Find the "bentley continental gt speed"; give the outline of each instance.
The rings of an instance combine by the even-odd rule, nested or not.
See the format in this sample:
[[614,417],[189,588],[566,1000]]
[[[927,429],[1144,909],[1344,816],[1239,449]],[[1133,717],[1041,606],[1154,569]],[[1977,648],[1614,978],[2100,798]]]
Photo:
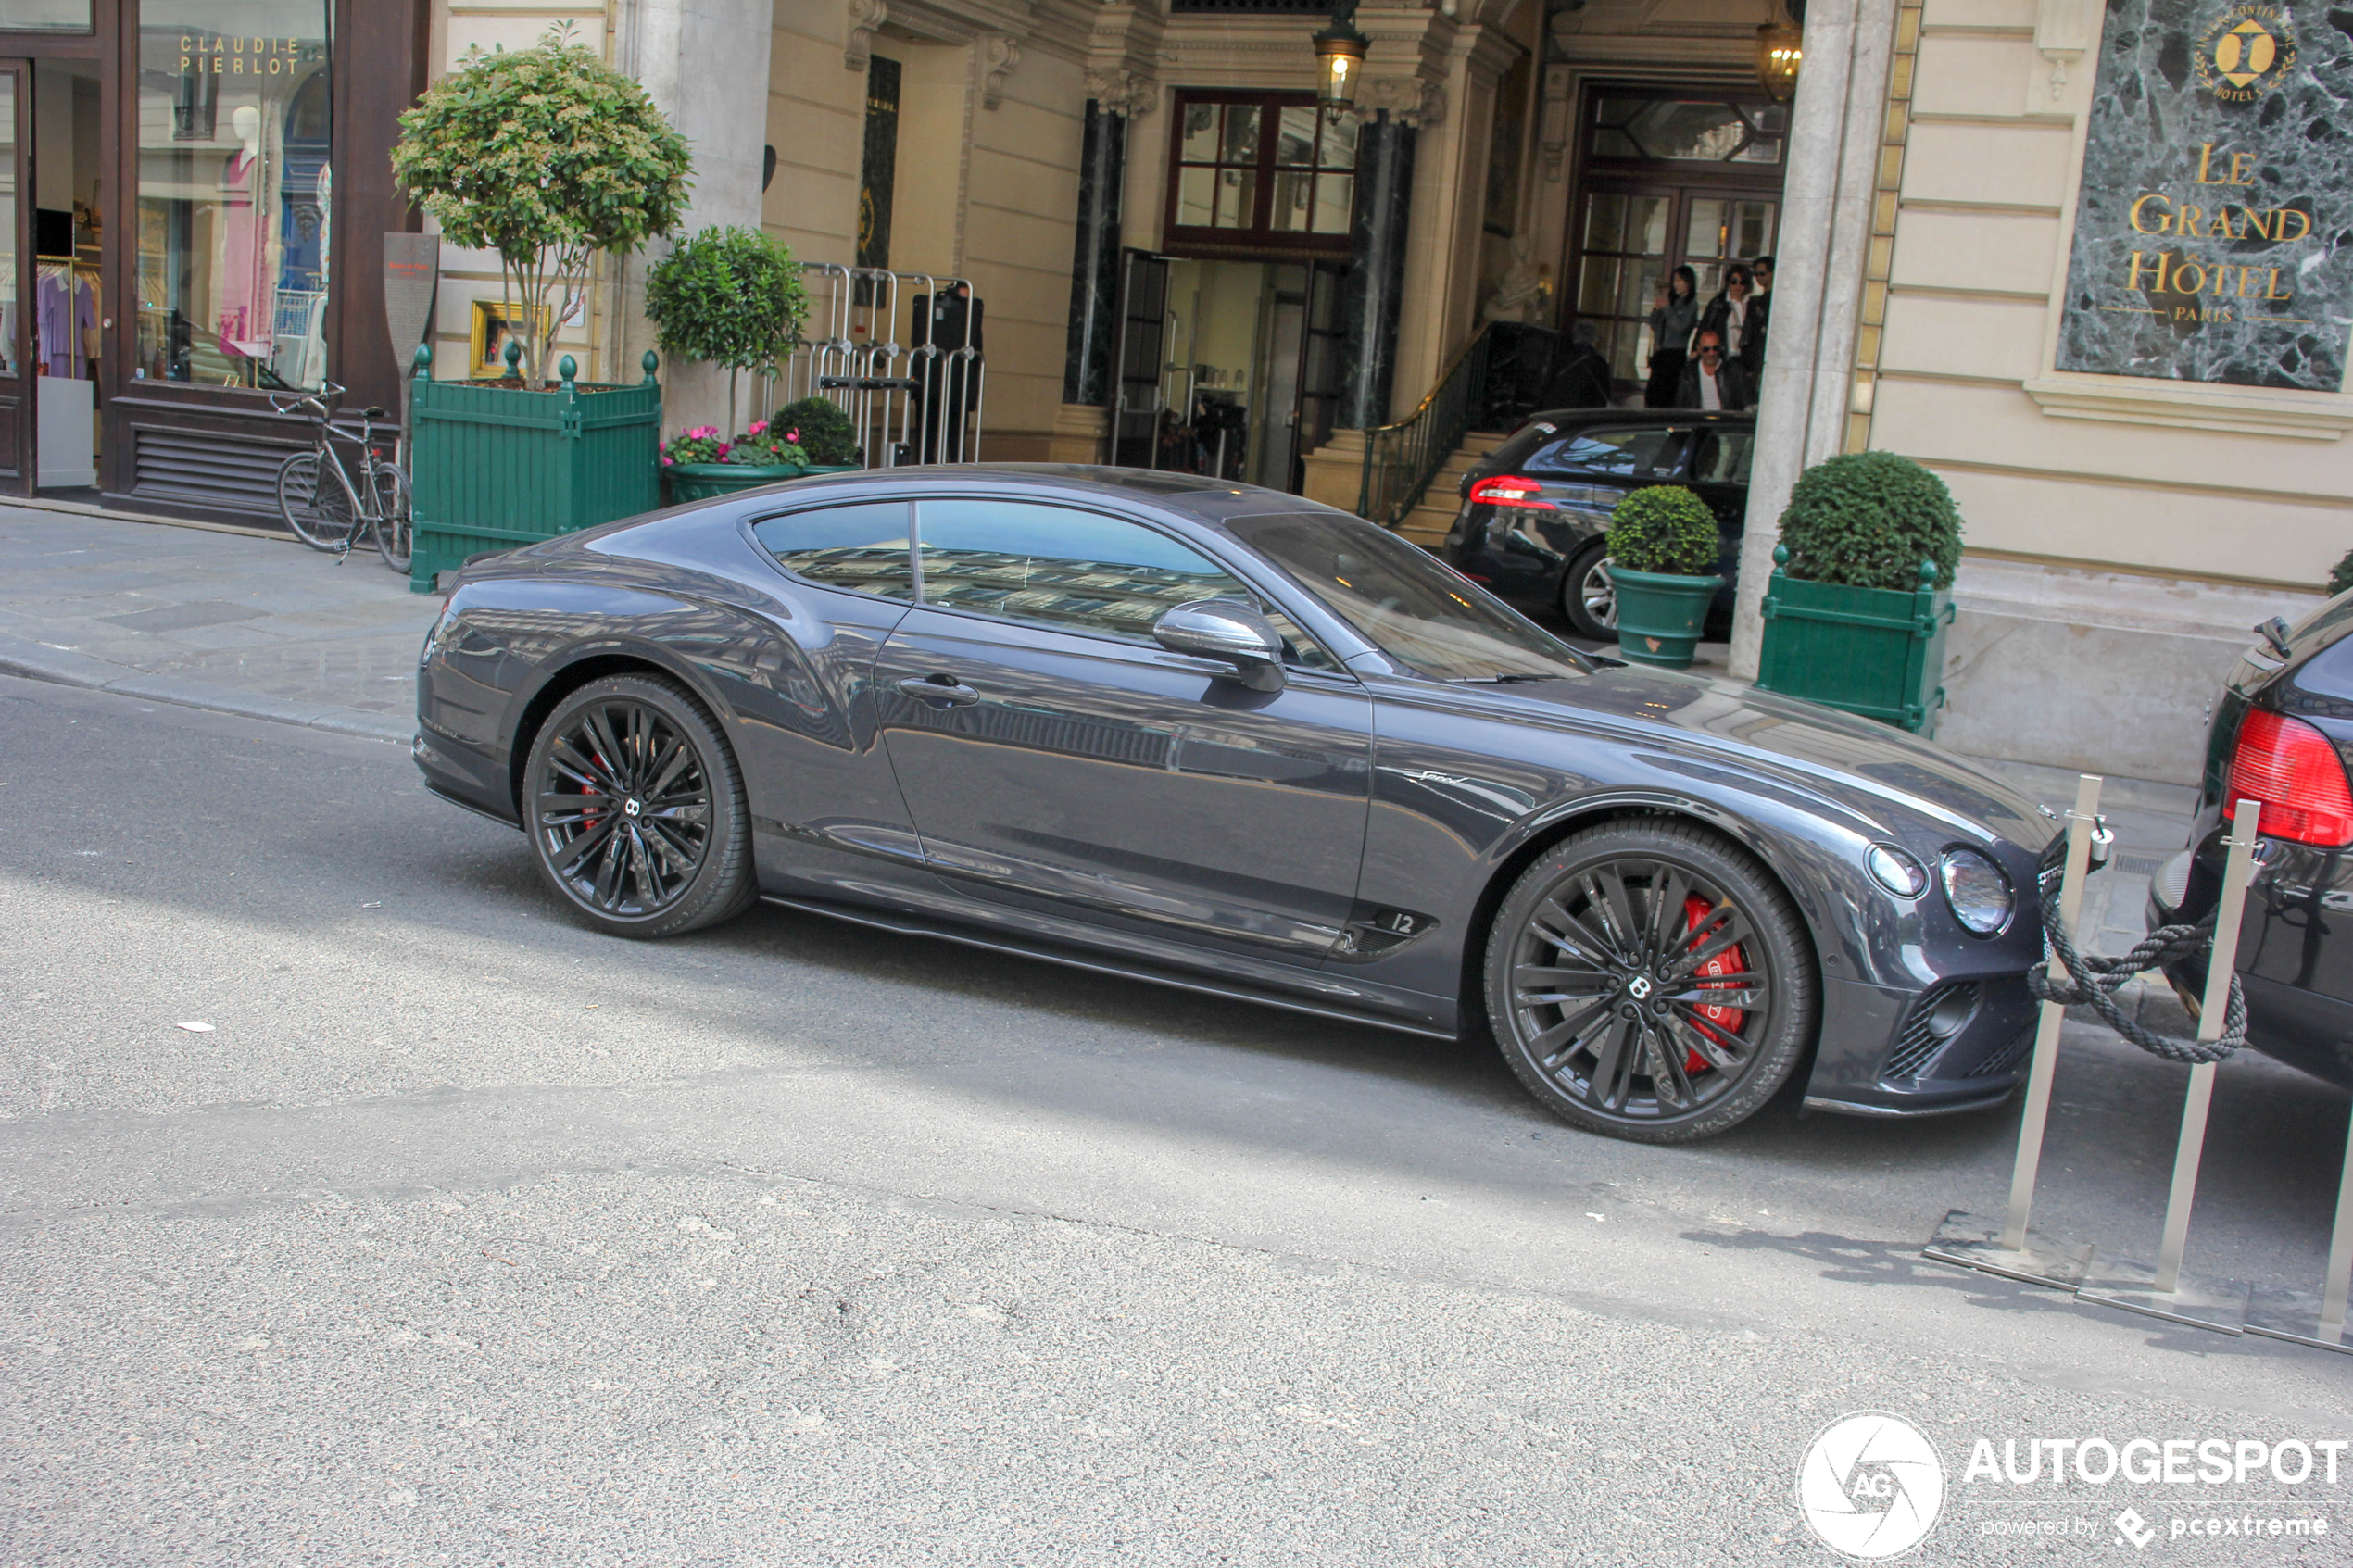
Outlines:
[[422,646],[415,759],[438,795],[523,830],[544,881],[585,922],[617,936],[664,937],[724,920],[761,899],[871,925],[1431,1036],[1490,1030],[1517,1077],[1554,1114],[1590,1131],[1647,1142],[1692,1141],[1739,1124],[1800,1074],[1807,1107],[1880,1117],[1961,1111],[2001,1103],[2025,1069],[2032,1012],[2022,972],[2041,956],[2033,889],[2050,826],[1998,780],[1894,730],[1714,681],[1579,654],[1420,549],[1353,516],[1249,485],[1114,469],[972,466],[844,473],[681,507],[473,561]]

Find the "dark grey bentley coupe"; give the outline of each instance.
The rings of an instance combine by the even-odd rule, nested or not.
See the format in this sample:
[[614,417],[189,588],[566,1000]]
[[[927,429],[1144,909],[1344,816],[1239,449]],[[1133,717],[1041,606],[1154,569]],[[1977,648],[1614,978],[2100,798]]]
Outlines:
[[1165,474],[1087,468],[966,467],[873,471],[786,484],[598,528],[470,564],[422,649],[416,759],[434,792],[524,830],[546,883],[588,922],[620,936],[666,936],[731,917],[760,898],[853,922],[1442,1037],[1485,1024],[1532,1094],[1578,1126],[1647,1142],[1694,1140],[1737,1125],[1802,1072],[1807,1106],[1881,1117],[1968,1110],[2003,1101],[2024,1070],[2032,1008],[2020,976],[2040,955],[2033,886],[2049,826],[1998,781],[1896,731],[1733,686],[1579,655],[1422,551],[1354,517],[1267,490]]

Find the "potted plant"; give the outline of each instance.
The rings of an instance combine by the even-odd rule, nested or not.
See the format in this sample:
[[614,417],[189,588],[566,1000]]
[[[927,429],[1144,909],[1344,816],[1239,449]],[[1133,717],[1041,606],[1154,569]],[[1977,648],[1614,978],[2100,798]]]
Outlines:
[[807,471],[817,474],[860,469],[862,454],[850,417],[840,406],[823,396],[811,395],[782,407],[771,418],[772,428],[787,430],[807,454]]
[[771,421],[759,421],[731,442],[721,438],[718,427],[703,426],[686,431],[663,445],[660,460],[673,503],[694,501],[799,478],[808,470],[805,453],[787,433],[778,433]]
[[1630,491],[1614,508],[1608,532],[1609,552],[1606,569],[1616,592],[1621,654],[1632,662],[1680,670],[1691,664],[1711,605],[1726,580],[1713,571],[1722,550],[1716,516],[1692,490],[1679,485],[1657,485]]
[[1961,550],[1961,519],[1944,483],[1921,465],[1890,452],[1869,452],[1834,456],[1803,473],[1780,521],[1775,569],[1763,608],[1763,640],[1757,685],[1894,724],[1924,736],[1931,734],[1943,695],[1941,680],[1945,633],[1955,616],[1949,592]]
[[436,573],[484,550],[501,549],[633,514],[657,505],[661,396],[649,352],[642,383],[610,386],[580,383],[571,357],[548,370],[555,333],[585,307],[589,270],[598,252],[626,254],[677,229],[688,191],[689,149],[638,83],[605,63],[560,23],[533,49],[469,53],[461,67],[434,83],[404,115],[391,166],[401,187],[434,217],[448,243],[498,255],[511,329],[506,378],[478,383],[431,381],[429,346],[420,350],[409,395],[415,531],[412,587],[430,592]]
[[698,232],[648,270],[645,307],[664,351],[724,368],[727,371],[727,430],[736,431],[737,374],[747,370],[774,379],[777,361],[797,343],[809,308],[799,269],[786,248],[756,229],[712,227]]

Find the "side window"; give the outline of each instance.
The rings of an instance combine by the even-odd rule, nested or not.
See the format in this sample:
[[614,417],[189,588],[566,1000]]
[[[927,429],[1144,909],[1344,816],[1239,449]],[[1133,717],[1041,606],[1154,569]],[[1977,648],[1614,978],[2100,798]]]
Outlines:
[[1692,476],[1697,482],[1742,484],[1749,483],[1755,433],[1744,430],[1712,430],[1704,433]]
[[[943,500],[919,504],[923,603],[1150,646],[1153,624],[1167,608],[1191,600],[1227,596],[1268,608],[1247,585],[1193,549],[1139,524],[1073,508],[990,500]],[[1301,662],[1328,668],[1329,659],[1277,612],[1270,618],[1301,652]]]
[[1548,470],[1569,469],[1588,472],[1633,477],[1675,470],[1684,448],[1683,433],[1659,427],[1607,427],[1589,430],[1565,439],[1539,458],[1537,465]]
[[910,602],[915,597],[910,536],[911,504],[904,502],[867,502],[797,511],[762,520],[753,526],[754,536],[789,571],[818,584]]

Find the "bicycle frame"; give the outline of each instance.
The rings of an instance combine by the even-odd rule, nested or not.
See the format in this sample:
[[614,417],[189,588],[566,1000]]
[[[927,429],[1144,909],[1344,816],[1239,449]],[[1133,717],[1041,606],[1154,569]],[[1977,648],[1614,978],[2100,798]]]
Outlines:
[[[340,396],[346,389],[330,382],[317,391],[282,401],[282,394],[271,395],[271,407],[280,412],[305,412],[313,419],[322,483],[325,472],[331,471],[351,504],[357,521],[337,550],[339,562],[367,535],[388,521],[380,500],[378,471],[387,466],[380,462],[373,442],[375,421],[362,414],[359,437],[334,430],[328,400]],[[354,482],[334,445],[338,440],[350,445],[357,439],[358,459],[365,483],[364,489]]]

